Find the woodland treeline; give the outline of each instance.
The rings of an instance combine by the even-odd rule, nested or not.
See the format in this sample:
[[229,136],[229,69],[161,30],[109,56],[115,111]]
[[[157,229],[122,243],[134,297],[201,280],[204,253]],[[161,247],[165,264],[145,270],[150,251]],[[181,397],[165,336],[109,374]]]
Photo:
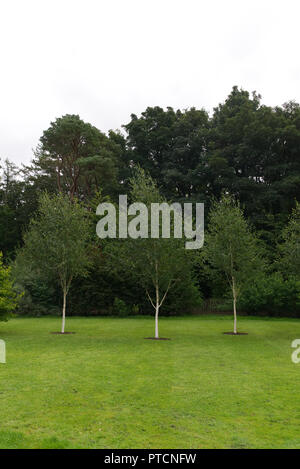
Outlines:
[[[300,199],[300,105],[292,101],[274,108],[262,104],[260,95],[234,87],[224,103],[218,105],[210,116],[205,109],[175,110],[171,108],[149,107],[139,116],[132,114],[130,122],[119,131],[110,131],[106,134],[76,115],[66,115],[57,119],[43,132],[30,165],[18,167],[3,156],[1,163],[0,198],[0,250],[3,254],[4,264],[11,266],[16,288],[25,292],[18,307],[20,314],[58,314],[61,306],[61,293],[57,284],[23,268],[15,263],[16,254],[23,244],[24,234],[37,211],[40,194],[64,194],[71,200],[80,201],[92,215],[100,201],[111,201],[117,203],[119,194],[127,194],[130,201],[130,179],[136,167],[141,167],[155,182],[161,195],[169,202],[204,202],[206,218],[214,204],[226,193],[239,203],[249,227],[259,241],[267,268],[246,289],[239,301],[240,309],[253,314],[300,315],[300,275],[282,266],[279,253],[284,240],[284,234],[293,214],[296,221],[295,210]],[[94,315],[109,314],[150,313],[151,308],[136,279],[124,271],[121,275],[113,269],[107,259],[101,242],[95,236],[89,275],[74,279],[69,293],[68,314]],[[195,297],[183,282],[169,293],[162,310],[164,314],[187,313],[210,298],[219,299],[219,308],[226,309],[229,300],[227,287],[218,274],[214,276],[198,263],[193,264],[192,274],[197,291]]]

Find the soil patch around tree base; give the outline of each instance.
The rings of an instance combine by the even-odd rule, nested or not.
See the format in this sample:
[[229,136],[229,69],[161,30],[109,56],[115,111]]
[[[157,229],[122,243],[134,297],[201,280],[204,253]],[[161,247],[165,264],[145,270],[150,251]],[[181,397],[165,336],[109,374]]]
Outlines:
[[68,335],[75,334],[75,332],[63,332],[65,333],[59,332],[52,332],[49,334],[60,335]]
[[248,333],[240,332],[235,333],[233,332],[223,332],[223,334],[228,335],[235,335],[233,336],[240,335],[248,335]]
[[143,339],[148,340],[156,340],[160,341],[161,340],[163,341],[168,340],[172,340],[169,338],[159,338],[151,337],[147,337]]

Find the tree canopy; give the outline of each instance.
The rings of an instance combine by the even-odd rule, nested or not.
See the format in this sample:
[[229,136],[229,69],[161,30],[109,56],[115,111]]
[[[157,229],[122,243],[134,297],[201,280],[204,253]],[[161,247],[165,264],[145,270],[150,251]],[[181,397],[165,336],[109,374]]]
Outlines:
[[224,193],[219,201],[214,203],[209,216],[209,222],[205,237],[205,243],[203,253],[204,261],[208,262],[212,269],[223,274],[232,292],[234,319],[234,334],[237,334],[237,301],[239,296],[247,284],[252,281],[257,273],[263,271],[264,267],[256,238],[250,230],[244,217],[243,212],[232,196]]
[[[220,200],[224,192],[238,200],[246,220],[265,247],[265,257],[272,274],[283,268],[276,263],[278,256],[278,241],[300,199],[300,108],[298,103],[290,102],[273,107],[264,105],[261,96],[256,92],[252,93],[234,86],[227,98],[208,113],[205,109],[192,107],[184,110],[155,106],[146,108],[140,115],[134,114],[122,128],[105,133],[75,115],[64,115],[52,121],[42,134],[30,165],[18,167],[3,158],[0,163],[0,247],[5,265],[12,262],[23,243],[23,236],[37,212],[39,196],[46,191],[51,196],[61,194],[71,201],[77,199],[83,204],[87,214],[95,210],[94,203],[100,191],[102,198],[117,203],[119,194],[125,194],[132,198],[130,182],[137,168],[141,167],[153,180],[162,199],[171,202],[204,202],[206,223],[215,200]],[[106,261],[104,243],[94,239],[92,251],[92,268],[87,277],[73,279],[68,298],[69,310],[76,314],[83,310],[88,314],[98,314],[111,308],[116,297],[128,303],[130,307],[139,304],[140,310],[149,313],[149,305],[135,282],[126,274],[121,278],[105,267]],[[54,281],[47,289],[36,279],[26,283],[26,294],[22,299],[24,311],[26,298],[30,298],[45,310],[57,301],[58,291]],[[224,296],[224,287],[216,288],[199,266],[194,270],[198,288],[208,300],[211,295]],[[163,310],[170,314],[186,308],[188,298],[183,289],[177,296],[171,290],[165,299]],[[274,290],[280,279],[270,278],[268,298],[275,298]],[[280,281],[285,282],[288,276],[286,268]],[[287,302],[289,296],[283,285]]]
[[90,235],[89,219],[85,210],[76,200],[70,201],[66,195],[59,194],[54,196],[50,196],[46,193],[41,196],[37,215],[31,220],[28,231],[24,234],[24,246],[19,253],[19,262],[27,263],[31,269],[37,271],[39,276],[48,280],[53,280],[59,284],[63,293],[63,306],[62,333],[65,332],[66,299],[73,279],[79,276],[84,276],[87,274],[89,263],[88,243]]

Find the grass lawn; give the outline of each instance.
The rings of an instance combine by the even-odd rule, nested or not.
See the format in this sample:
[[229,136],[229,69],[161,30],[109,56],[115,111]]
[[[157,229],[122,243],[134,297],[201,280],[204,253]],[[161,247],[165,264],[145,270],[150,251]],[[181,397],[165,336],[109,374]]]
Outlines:
[[143,339],[154,334],[154,318],[67,318],[67,330],[77,332],[73,335],[50,335],[51,331],[60,330],[59,318],[14,319],[0,325],[0,338],[7,342],[7,364],[0,364],[0,448],[238,448],[300,448],[300,366],[291,362],[291,340],[300,337],[300,321],[292,319],[267,319],[239,318],[239,330],[249,332],[248,336],[228,336],[221,333],[232,329],[232,317],[204,316],[200,317],[160,318],[160,336],[171,337],[171,341],[152,341]]

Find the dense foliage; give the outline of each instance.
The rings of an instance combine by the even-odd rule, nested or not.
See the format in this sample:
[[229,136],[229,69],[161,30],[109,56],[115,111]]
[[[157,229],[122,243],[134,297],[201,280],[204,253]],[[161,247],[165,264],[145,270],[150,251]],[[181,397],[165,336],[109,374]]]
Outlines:
[[[259,313],[268,312],[276,314],[300,314],[298,301],[299,261],[299,207],[295,202],[300,200],[300,106],[293,101],[273,108],[262,104],[260,95],[234,87],[225,101],[217,106],[211,115],[203,109],[175,110],[171,108],[149,107],[139,116],[133,114],[121,131],[111,131],[105,134],[76,115],[65,115],[55,120],[43,133],[30,165],[19,167],[2,158],[0,184],[0,246],[5,264],[13,263],[17,250],[23,246],[23,236],[37,212],[39,196],[46,191],[50,195],[62,193],[72,201],[79,200],[93,221],[91,231],[93,241],[90,251],[90,267],[88,276],[75,278],[69,290],[69,313],[74,314],[114,314],[126,308],[128,312],[150,313],[151,309],[142,289],[129,272],[120,273],[111,268],[105,253],[106,245],[94,236],[96,223],[95,208],[100,199],[118,203],[118,194],[127,194],[130,202],[130,180],[137,166],[142,167],[155,182],[162,197],[173,202],[204,202],[206,218],[215,200],[219,201],[223,193],[229,194],[238,202],[248,226],[264,247],[264,261],[267,271],[256,276],[256,280],[246,286],[238,301],[244,311]],[[170,291],[162,308],[163,314],[185,313],[191,310],[199,293],[205,298],[226,298],[227,288],[217,268],[213,276],[200,264],[190,275],[197,281],[188,284],[198,291],[193,295],[185,285],[178,283],[176,294]],[[25,291],[19,311],[33,315],[59,312],[59,288],[51,278],[43,279],[16,265],[12,269],[18,283]]]
[[11,268],[3,266],[2,253],[0,253],[0,321],[6,321],[12,312],[13,312],[17,305],[19,298],[14,289],[12,280],[11,275]]
[[249,228],[238,203],[229,195],[223,194],[219,202],[214,202],[210,211],[208,229],[206,230],[205,245],[200,255],[211,271],[211,277],[214,278],[215,272],[223,275],[232,295],[234,318],[234,333],[237,333],[237,302],[244,289],[255,279],[258,273],[263,273],[264,269],[260,251],[257,240]]
[[76,200],[71,202],[67,195],[61,194],[50,196],[46,193],[40,197],[38,210],[36,216],[31,219],[29,227],[24,236],[24,246],[18,253],[15,266],[21,265],[17,271],[23,270],[26,279],[26,270],[29,271],[29,278],[33,275],[37,278],[42,279],[46,282],[53,282],[60,286],[63,296],[62,333],[64,333],[65,325],[66,301],[73,279],[79,277],[84,277],[87,273],[89,265],[89,237],[90,233],[89,222],[85,210]]

